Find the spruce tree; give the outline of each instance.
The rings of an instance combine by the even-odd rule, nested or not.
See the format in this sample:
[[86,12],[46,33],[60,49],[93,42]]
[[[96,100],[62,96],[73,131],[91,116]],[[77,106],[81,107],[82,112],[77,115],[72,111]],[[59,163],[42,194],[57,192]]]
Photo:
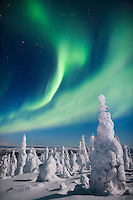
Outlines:
[[7,175],[8,171],[8,157],[6,153],[2,158],[0,172],[0,178],[5,179]]
[[15,155],[15,150],[13,150],[11,158],[10,171],[10,175],[13,176],[15,175],[15,171],[17,168],[17,159]]
[[23,139],[21,143],[21,146],[20,146],[18,159],[17,166],[16,174],[23,174],[23,169],[26,163],[27,154],[26,153],[26,137],[24,133]]
[[126,186],[126,182],[124,169],[123,154],[122,148],[120,144],[116,138],[114,136],[114,124],[112,120],[111,119],[111,115],[108,111],[107,113],[108,107],[106,104],[105,98],[102,94],[99,96],[99,100],[101,104],[98,106],[100,107],[99,124],[97,128],[97,134],[94,139],[94,149],[91,153],[91,158],[92,170],[90,178],[90,188],[92,192],[97,193],[110,193],[115,195],[116,194],[122,194],[125,192]]

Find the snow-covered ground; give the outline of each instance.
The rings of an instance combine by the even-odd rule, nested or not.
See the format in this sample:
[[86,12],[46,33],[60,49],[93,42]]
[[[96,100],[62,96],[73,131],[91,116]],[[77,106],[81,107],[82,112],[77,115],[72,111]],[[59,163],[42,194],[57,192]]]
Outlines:
[[132,200],[133,198],[133,171],[129,170],[126,174],[126,179],[127,185],[130,189],[131,193],[130,195],[125,195],[119,196],[121,195],[113,196],[98,196],[81,194],[83,193],[79,190],[76,192],[73,191],[75,187],[75,185],[80,184],[80,176],[79,174],[72,176],[71,177],[67,179],[59,178],[59,176],[56,180],[49,182],[36,182],[37,177],[39,173],[26,173],[12,177],[9,177],[5,179],[1,179],[0,182],[0,199],[3,200],[30,200],[37,199],[44,200],[55,199],[76,200],[89,200],[87,199],[94,200]]

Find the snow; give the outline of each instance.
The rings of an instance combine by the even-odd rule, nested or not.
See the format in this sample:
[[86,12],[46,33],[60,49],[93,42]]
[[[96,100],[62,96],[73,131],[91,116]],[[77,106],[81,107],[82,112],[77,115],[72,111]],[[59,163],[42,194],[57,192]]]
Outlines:
[[83,188],[88,189],[89,189],[89,179],[86,174],[81,174],[80,180],[80,184],[81,183]]
[[[81,190],[78,191],[78,195],[74,193],[74,189],[78,182],[78,184],[80,184],[81,176],[80,174],[72,176],[68,179],[58,178],[58,180],[56,180],[49,182],[36,182],[37,177],[39,173],[26,173],[5,179],[0,179],[0,199],[3,200],[28,200],[26,199],[31,200],[42,198],[46,199],[50,199],[79,200],[89,200],[87,199],[94,200],[132,200],[133,198],[133,173],[131,169],[130,171],[126,173],[126,178],[128,187],[132,190],[130,195],[126,195],[120,196],[122,195],[112,196],[96,196],[91,194],[83,195],[81,194]],[[69,193],[67,192],[70,191]]]

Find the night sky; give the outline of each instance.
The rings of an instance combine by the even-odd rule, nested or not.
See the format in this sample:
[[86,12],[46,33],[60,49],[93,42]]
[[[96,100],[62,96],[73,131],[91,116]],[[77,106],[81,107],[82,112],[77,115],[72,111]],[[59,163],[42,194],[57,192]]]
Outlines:
[[112,119],[115,124],[115,133],[120,139],[121,143],[127,144],[129,147],[133,147],[133,133],[132,129],[133,119],[133,37],[133,25],[132,21],[133,17],[132,1],[128,0],[51,0],[0,0],[0,22],[1,26],[0,37],[0,144],[6,144],[13,145],[20,144],[24,132],[27,137],[27,143],[31,144],[49,146],[77,146],[84,133],[87,145],[89,145],[89,138],[92,133],[96,133],[99,112],[98,103],[98,96],[102,93],[105,97],[111,113]]

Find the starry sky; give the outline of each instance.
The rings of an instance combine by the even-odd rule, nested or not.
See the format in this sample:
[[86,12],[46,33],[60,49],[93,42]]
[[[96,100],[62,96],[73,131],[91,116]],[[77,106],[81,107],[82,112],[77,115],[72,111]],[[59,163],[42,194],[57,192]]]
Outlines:
[[101,0],[78,0],[22,0],[2,0],[0,3],[0,22],[1,26],[0,43],[0,144],[6,144],[15,145],[20,144],[24,132],[27,137],[27,143],[48,146],[67,146],[72,147],[77,146],[83,133],[85,135],[86,143],[89,146],[89,138],[92,133],[96,133],[98,123],[99,107],[98,96],[102,93],[105,97],[111,113],[112,119],[115,124],[115,133],[120,139],[121,143],[127,144],[129,147],[133,147],[133,133],[132,129],[133,115],[133,49],[133,25],[132,21],[133,17],[132,0],[111,0],[107,1]]

